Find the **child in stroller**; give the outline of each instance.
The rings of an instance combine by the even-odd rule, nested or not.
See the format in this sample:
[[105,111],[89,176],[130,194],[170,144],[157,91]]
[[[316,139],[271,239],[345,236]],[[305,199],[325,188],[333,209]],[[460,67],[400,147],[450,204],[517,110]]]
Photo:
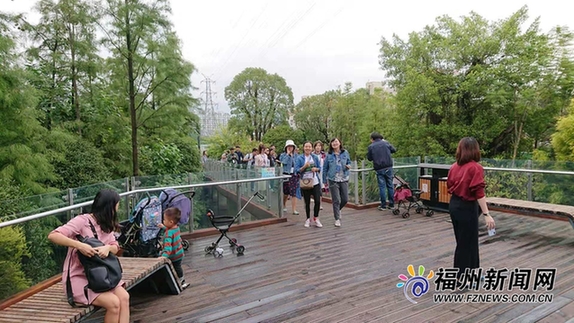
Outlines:
[[426,206],[425,206],[420,199],[421,190],[412,190],[408,183],[396,174],[394,175],[393,184],[395,185],[394,202],[396,208],[392,211],[394,215],[399,215],[401,211],[399,209],[404,207],[405,211],[402,215],[403,218],[407,218],[411,215],[409,213],[411,208],[415,208],[416,213],[421,213],[426,209],[426,216],[430,217],[435,213]]
[[[120,223],[121,232],[118,241],[123,251],[122,255],[129,257],[158,257],[161,250],[161,235],[164,231],[161,227],[163,212],[170,207],[178,208],[181,212],[181,218],[178,225],[187,224],[191,213],[191,200],[196,192],[179,192],[173,189],[167,189],[162,191],[159,197],[149,195],[138,202],[134,208],[129,219]],[[186,240],[181,240],[185,251],[189,248],[189,242]],[[190,199],[184,195],[190,193]]]

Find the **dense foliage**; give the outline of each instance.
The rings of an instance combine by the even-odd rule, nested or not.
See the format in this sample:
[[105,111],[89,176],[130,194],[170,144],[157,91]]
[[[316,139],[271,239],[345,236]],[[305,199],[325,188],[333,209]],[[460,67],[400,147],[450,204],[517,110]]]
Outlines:
[[[173,28],[170,18],[171,9],[168,0],[38,0],[34,9],[40,18],[32,22],[25,14],[11,15],[0,13],[0,173],[0,220],[4,222],[23,210],[35,210],[54,205],[48,195],[29,205],[17,199],[24,196],[52,192],[138,175],[176,174],[197,171],[200,166],[198,145],[191,135],[199,121],[193,111],[197,102],[192,96],[190,78],[196,68],[183,58],[180,41]],[[67,218],[51,217],[0,230],[0,262],[1,274],[0,299],[52,275],[57,271],[62,251],[52,246],[46,239],[48,233]],[[53,200],[62,202],[62,194]]]

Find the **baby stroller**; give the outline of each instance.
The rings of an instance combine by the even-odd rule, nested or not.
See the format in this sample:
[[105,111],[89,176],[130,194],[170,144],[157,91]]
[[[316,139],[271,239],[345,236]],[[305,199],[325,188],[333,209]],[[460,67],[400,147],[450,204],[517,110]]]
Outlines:
[[223,257],[223,249],[218,247],[219,243],[222,239],[224,237],[228,239],[231,248],[235,248],[238,256],[243,255],[246,248],[243,245],[239,244],[236,238],[230,238],[226,235],[232,225],[235,221],[241,214],[246,207],[252,200],[256,195],[260,200],[264,200],[264,198],[259,192],[255,192],[249,199],[245,204],[239,211],[235,216],[216,215],[212,210],[207,210],[207,216],[212,224],[221,234],[217,241],[213,243],[209,246],[206,246],[204,250],[206,253],[206,255],[212,254],[217,257]]
[[[162,191],[159,197],[162,204],[162,212],[168,208],[173,207],[178,208],[181,212],[181,216],[180,220],[178,224],[180,226],[187,224],[192,213],[192,207],[191,200],[195,195],[195,191],[179,192],[176,190],[171,188]],[[188,250],[189,246],[189,240],[182,239],[183,250]],[[189,198],[185,195],[185,194],[189,194]]]
[[[120,223],[121,233],[117,240],[123,250],[122,255],[128,257],[158,257],[161,250],[161,235],[164,230],[158,226],[162,221],[163,211],[169,207],[175,207],[179,208],[182,214],[180,224],[185,224],[189,220],[189,216],[191,212],[191,201],[184,194],[170,189],[161,192],[160,197],[148,195],[137,203],[132,212],[129,219]],[[189,242],[183,239],[182,243],[185,251],[189,246]],[[196,193],[192,192],[191,197]]]
[[433,215],[434,211],[425,206],[420,199],[421,191],[411,189],[408,183],[396,174],[394,176],[393,183],[395,186],[394,199],[395,209],[392,211],[394,215],[398,215],[401,213],[400,209],[402,208],[406,210],[402,215],[403,218],[408,218],[410,215],[410,209],[415,208],[416,213],[421,214],[425,209],[426,211],[425,215],[429,217]]

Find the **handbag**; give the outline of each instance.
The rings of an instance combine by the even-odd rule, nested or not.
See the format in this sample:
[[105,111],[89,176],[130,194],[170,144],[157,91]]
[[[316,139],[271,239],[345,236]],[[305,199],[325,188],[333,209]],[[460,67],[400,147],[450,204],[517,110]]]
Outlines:
[[301,178],[299,181],[300,188],[303,190],[308,190],[313,189],[314,185],[313,184],[313,178]]
[[[77,250],[76,250],[79,259],[83,267],[88,283],[84,288],[84,293],[88,301],[88,288],[97,293],[102,293],[113,289],[118,286],[122,278],[123,271],[121,265],[117,256],[111,253],[105,258],[101,258],[98,254],[91,257],[87,257]],[[89,223],[94,237],[84,237],[77,235],[76,237],[80,242],[85,243],[93,247],[100,247],[105,245],[98,238],[96,231],[90,220]],[[76,307],[73,297],[73,293],[70,280],[70,260],[68,268],[68,277],[66,286],[67,292],[68,302],[71,306]]]

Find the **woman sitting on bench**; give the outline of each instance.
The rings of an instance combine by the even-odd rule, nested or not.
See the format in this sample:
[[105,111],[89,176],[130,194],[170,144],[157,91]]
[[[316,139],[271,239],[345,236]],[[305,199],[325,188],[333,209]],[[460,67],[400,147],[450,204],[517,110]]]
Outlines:
[[[117,192],[103,189],[97,194],[93,202],[90,214],[84,214],[76,216],[67,223],[55,229],[48,235],[48,239],[54,243],[69,248],[63,267],[62,282],[65,289],[68,276],[71,282],[74,301],[79,304],[99,306],[106,309],[104,323],[113,322],[128,323],[130,315],[129,308],[129,295],[123,286],[125,282],[120,282],[116,288],[104,293],[96,293],[87,288],[88,281],[85,275],[83,267],[75,250],[76,249],[88,258],[97,254],[104,259],[110,252],[114,254],[118,252],[119,246],[114,234],[118,226],[117,213],[119,206],[120,197]],[[92,237],[94,235],[90,226],[90,221],[95,229],[99,240],[103,242],[106,246],[94,248],[87,244],[81,242],[76,239],[77,235]]]

